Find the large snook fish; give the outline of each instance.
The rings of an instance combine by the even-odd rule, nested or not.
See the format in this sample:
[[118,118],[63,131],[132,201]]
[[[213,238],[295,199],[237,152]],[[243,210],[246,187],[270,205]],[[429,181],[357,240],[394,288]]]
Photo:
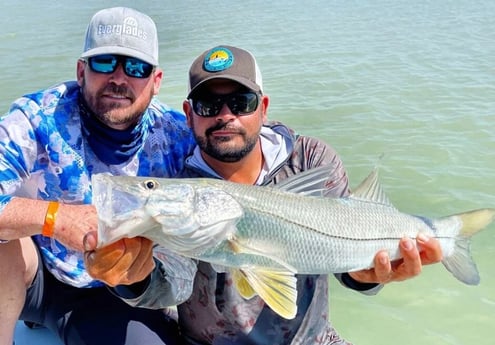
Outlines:
[[443,264],[459,281],[474,285],[479,283],[479,274],[469,252],[470,237],[495,219],[495,209],[482,209],[435,219],[429,219],[399,212],[387,199],[377,181],[376,170],[348,198],[329,198],[324,196],[328,173],[327,168],[319,167],[295,176],[273,187],[257,187],[213,179],[178,179],[114,176],[98,174],[93,176],[93,202],[97,208],[99,219],[98,237],[100,247],[124,237],[144,236],[178,254],[211,263],[219,271],[227,269],[232,271],[237,288],[242,296],[249,298],[257,294],[275,311],[285,318],[293,318],[297,310],[296,301],[297,295],[295,274],[324,274],[355,271],[372,267],[374,255],[381,249],[387,249],[392,260],[400,257],[398,242],[403,237],[415,238],[420,231],[440,241],[444,257]]

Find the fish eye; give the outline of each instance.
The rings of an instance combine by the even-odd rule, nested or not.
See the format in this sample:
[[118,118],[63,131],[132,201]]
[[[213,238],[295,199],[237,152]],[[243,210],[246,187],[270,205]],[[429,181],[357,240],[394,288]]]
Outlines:
[[149,190],[151,190],[155,189],[158,185],[158,183],[156,181],[152,180],[147,180],[143,182],[144,187]]

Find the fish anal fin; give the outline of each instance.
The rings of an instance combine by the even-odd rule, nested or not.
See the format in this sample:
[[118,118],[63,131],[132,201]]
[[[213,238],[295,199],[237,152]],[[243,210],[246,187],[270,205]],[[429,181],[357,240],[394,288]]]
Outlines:
[[248,268],[250,269],[233,270],[234,284],[242,297],[246,298],[250,298],[257,294],[274,312],[287,319],[293,319],[297,312],[297,279],[293,273],[285,271],[276,271],[263,268]]

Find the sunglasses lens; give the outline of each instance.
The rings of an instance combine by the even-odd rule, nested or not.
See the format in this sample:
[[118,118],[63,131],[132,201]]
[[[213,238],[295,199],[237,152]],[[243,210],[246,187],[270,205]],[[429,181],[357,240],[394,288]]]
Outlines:
[[209,101],[207,100],[193,99],[192,102],[194,112],[198,115],[204,117],[212,117],[218,115],[220,111],[223,104],[218,105],[214,100]]
[[259,102],[259,95],[254,92],[240,92],[223,96],[217,95],[204,95],[196,99],[192,99],[192,104],[194,112],[199,116],[208,117],[218,116],[224,104],[226,103],[233,115],[249,115],[257,109]]
[[131,77],[138,78],[148,78],[153,70],[153,65],[136,58],[120,56],[116,55],[110,55],[101,55],[95,56],[88,58],[88,62],[90,67],[93,72],[100,73],[109,74],[115,72],[119,62],[122,62],[124,67],[124,71],[126,75]]
[[242,115],[249,114],[253,112],[257,109],[258,105],[258,95],[253,92],[247,92],[245,93],[239,93],[231,95],[231,98],[226,101],[229,107],[233,114],[238,115]]
[[114,72],[117,66],[118,60],[116,56],[110,55],[101,55],[97,56],[91,57],[88,60],[89,65],[92,71],[99,73],[103,73],[107,74],[112,73]]
[[134,58],[127,57],[126,59],[125,57],[125,73],[129,76],[137,78],[145,78],[149,77],[154,67],[150,64],[141,60]]

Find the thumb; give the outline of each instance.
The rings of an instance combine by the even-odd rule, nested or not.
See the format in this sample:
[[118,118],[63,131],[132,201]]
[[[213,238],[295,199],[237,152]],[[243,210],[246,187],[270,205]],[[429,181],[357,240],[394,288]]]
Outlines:
[[97,243],[97,235],[96,231],[90,231],[84,236],[83,240],[83,244],[85,251],[92,251],[96,249]]

